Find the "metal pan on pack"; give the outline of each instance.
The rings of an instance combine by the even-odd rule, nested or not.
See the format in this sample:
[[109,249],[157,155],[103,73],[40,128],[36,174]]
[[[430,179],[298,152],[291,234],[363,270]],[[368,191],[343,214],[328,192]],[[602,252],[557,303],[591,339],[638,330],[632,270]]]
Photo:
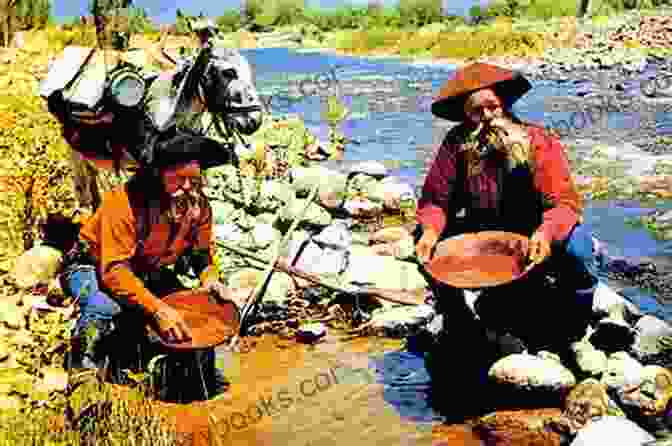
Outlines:
[[427,267],[427,271],[431,274],[434,279],[457,288],[474,289],[497,286],[512,282],[526,275],[529,270],[525,248],[527,244],[528,238],[519,234],[500,231],[482,231],[484,232],[462,234],[443,241],[438,244],[433,258]]
[[215,347],[222,344],[238,332],[240,321],[240,311],[234,302],[229,300],[219,301],[214,303],[207,290],[197,289],[176,292],[167,296],[162,300],[178,311],[192,331],[192,339],[186,342],[176,343],[168,342],[158,336],[160,343],[171,350],[185,351]]

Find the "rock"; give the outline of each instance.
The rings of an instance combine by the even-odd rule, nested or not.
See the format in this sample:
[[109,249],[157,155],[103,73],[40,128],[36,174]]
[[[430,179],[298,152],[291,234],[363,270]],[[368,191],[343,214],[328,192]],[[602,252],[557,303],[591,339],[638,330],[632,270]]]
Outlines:
[[287,183],[276,180],[269,180],[263,182],[261,186],[261,196],[268,196],[280,201],[283,203],[287,203],[294,199],[295,193],[291,186]]
[[[304,216],[302,222],[318,226],[327,226],[331,223],[332,219],[331,215],[325,210],[315,203],[310,203]],[[291,221],[301,213],[306,205],[306,199],[296,199],[285,208],[281,216],[281,218],[287,221]]]
[[643,366],[626,352],[619,352],[609,355],[607,363],[607,367],[600,381],[604,384],[611,390],[616,390],[631,386],[639,386],[641,382]]
[[369,200],[355,199],[357,200],[346,200],[343,207],[351,216],[359,218],[370,218],[382,214],[383,210],[383,204]]
[[263,214],[259,214],[256,218],[257,222],[261,224],[271,224],[271,225],[275,222],[276,218],[274,214],[270,213],[261,213]]
[[252,240],[256,247],[261,248],[265,248],[275,241],[280,239],[282,235],[279,230],[275,229],[271,224],[265,223],[261,223],[256,225],[252,231]]
[[26,308],[17,306],[14,302],[10,301],[0,300],[0,322],[9,328],[15,330],[23,328],[25,323]]
[[49,393],[54,392],[61,392],[65,390],[68,384],[68,373],[64,369],[57,367],[48,367],[41,370],[42,374],[44,375],[42,379],[38,384],[39,390]]
[[600,376],[607,368],[607,357],[606,353],[595,348],[587,339],[586,341],[576,342],[571,345],[571,348],[575,355],[575,360],[580,371],[590,376]]
[[584,428],[580,430],[569,446],[601,446],[607,444],[617,444],[620,446],[640,446],[648,444],[654,440],[653,436],[628,419],[620,417],[607,416],[590,423]]
[[411,233],[405,228],[400,226],[398,227],[392,227],[384,228],[376,232],[370,236],[369,241],[372,243],[391,243],[399,241],[408,238],[412,238]]
[[[405,183],[400,183],[396,178],[388,177],[381,181],[370,185],[367,191],[369,198],[373,200],[383,202],[385,208],[392,210],[399,210],[401,206],[401,201],[414,200],[415,198],[415,194],[411,186]],[[396,180],[394,181],[387,181],[389,180]]]
[[635,315],[642,315],[638,308],[624,297],[617,293],[606,284],[600,280],[595,290],[593,301],[593,312],[597,314],[608,314],[610,308],[615,304],[623,304],[628,313]]
[[16,284],[22,288],[29,288],[41,283],[45,284],[52,280],[61,267],[63,256],[62,252],[54,248],[43,245],[38,245],[27,251],[18,257],[14,265],[11,275]]
[[641,371],[641,383],[634,388],[630,388],[620,389],[617,393],[620,401],[624,407],[636,410],[637,415],[648,417],[659,417],[665,415],[669,402],[672,397],[672,371],[663,367],[652,365],[654,366],[645,366]]
[[324,324],[320,323],[310,323],[306,324],[303,324],[298,327],[296,335],[299,340],[310,343],[314,342],[325,336],[327,332],[327,328]]
[[411,238],[407,238],[393,243],[379,244],[375,245],[371,248],[376,255],[387,256],[392,256],[400,260],[405,260],[413,258],[415,255],[415,246]]
[[433,307],[429,305],[417,305],[415,306],[397,306],[387,309],[383,308],[373,311],[372,318],[369,322],[374,331],[382,335],[390,337],[401,338],[417,333],[426,325],[432,321],[436,313]]
[[557,358],[544,352],[539,352],[536,356],[526,353],[510,355],[497,361],[491,368],[489,372],[489,377],[498,383],[511,385],[522,390],[528,390],[537,389],[541,390],[562,391],[567,390],[575,384],[575,378],[571,372],[561,364]]
[[351,167],[349,171],[349,175],[361,173],[377,178],[381,178],[386,176],[388,172],[387,168],[381,163],[374,161],[368,161],[359,163]]
[[216,238],[223,241],[226,240],[234,242],[238,242],[242,241],[243,237],[243,233],[239,227],[234,224],[215,224],[214,227],[214,233]]
[[560,409],[554,408],[547,409],[515,410],[498,411],[481,417],[474,423],[473,431],[477,433],[486,445],[497,445],[508,446],[529,445],[560,446],[562,437],[559,433],[546,429],[545,426],[553,420],[559,417],[561,413]]
[[249,214],[242,209],[236,209],[231,217],[233,223],[234,223],[244,231],[248,231],[253,229],[257,223],[255,217]]
[[319,185],[318,193],[323,193],[342,194],[346,191],[347,176],[339,172],[334,171],[323,166],[318,166],[314,167],[301,167],[293,168],[291,172],[292,182],[291,186],[296,194],[300,196],[307,196],[312,189],[317,185]]
[[7,346],[7,345],[0,344],[0,362],[4,361],[8,359],[10,355],[10,352]]
[[215,225],[221,225],[228,224],[232,223],[232,217],[236,209],[232,203],[224,201],[218,200],[210,200],[210,204],[212,208],[213,212],[214,222]]
[[350,177],[347,186],[347,193],[351,196],[357,194],[368,194],[371,188],[379,184],[379,181],[374,177],[364,174],[359,173],[354,175]]
[[609,316],[603,319],[598,322],[595,331],[590,338],[590,342],[598,349],[610,353],[627,350],[633,344],[635,337],[635,331],[628,324],[625,320],[625,306],[621,303],[612,305],[608,309]]
[[588,378],[575,386],[566,397],[562,416],[553,426],[562,431],[573,435],[586,426],[595,418],[611,415],[616,416],[625,416],[615,403],[609,398],[605,386],[597,380],[592,378]]
[[390,257],[378,256],[374,254],[370,248],[357,245],[353,245],[350,260],[350,264],[343,278],[344,283],[371,283],[372,286],[380,288],[387,288],[409,290],[416,290],[426,288],[427,282],[418,269],[417,265],[409,262],[400,261]]
[[[272,277],[263,299],[264,302],[273,302],[279,304],[285,303],[288,298],[288,294],[292,286],[292,281],[291,277],[284,273],[276,271]],[[263,278],[263,272],[255,269],[245,269],[234,272],[228,279],[227,284],[235,294],[235,290],[252,288],[256,287]]]
[[646,357],[660,354],[664,350],[659,340],[668,337],[672,337],[672,325],[660,319],[650,315],[645,315],[636,322],[634,329],[636,334],[633,346],[633,353],[637,355],[640,360],[645,362]]
[[345,224],[341,222],[334,223],[326,228],[316,237],[311,237],[307,240],[303,239],[294,238],[290,241],[288,258],[294,260],[297,255],[299,256],[296,267],[307,272],[318,274],[339,274],[344,272],[347,268],[349,263],[350,249],[352,242],[351,235]]

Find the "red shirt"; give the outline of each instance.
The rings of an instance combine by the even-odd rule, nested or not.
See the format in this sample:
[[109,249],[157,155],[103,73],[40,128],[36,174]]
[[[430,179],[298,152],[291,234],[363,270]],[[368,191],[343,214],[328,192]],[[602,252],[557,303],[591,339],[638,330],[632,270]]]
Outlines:
[[[427,175],[418,204],[417,219],[418,224],[432,226],[439,235],[462,208],[466,209],[467,215],[478,216],[488,215],[497,216],[503,211],[515,216],[517,211],[516,206],[521,210],[532,205],[521,195],[519,200],[508,200],[507,209],[501,209],[502,163],[486,162],[480,173],[468,178],[459,174],[460,168],[465,162],[464,155],[460,150],[464,126],[459,126],[448,133],[439,149]],[[531,192],[543,198],[543,210],[537,230],[542,232],[549,241],[560,241],[565,239],[573,228],[581,219],[583,201],[574,184],[565,151],[558,139],[547,134],[544,129],[534,126],[526,126],[534,152],[534,167],[531,172]]]

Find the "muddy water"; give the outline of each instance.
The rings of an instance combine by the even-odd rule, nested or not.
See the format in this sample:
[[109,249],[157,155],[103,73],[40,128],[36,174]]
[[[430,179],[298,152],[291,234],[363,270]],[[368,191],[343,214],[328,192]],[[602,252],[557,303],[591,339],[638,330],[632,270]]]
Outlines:
[[[218,351],[218,364],[232,384],[226,396],[219,400],[173,408],[180,431],[194,431],[196,445],[209,444],[254,445],[303,445],[326,446],[340,444],[431,445],[438,434],[432,428],[440,419],[429,407],[427,396],[429,378],[424,369],[422,358],[404,352],[400,341],[376,339],[343,340],[343,334],[331,332],[320,343],[313,345],[299,344],[273,336],[263,336],[247,353],[230,353],[223,350]],[[443,436],[465,435],[451,431]]]

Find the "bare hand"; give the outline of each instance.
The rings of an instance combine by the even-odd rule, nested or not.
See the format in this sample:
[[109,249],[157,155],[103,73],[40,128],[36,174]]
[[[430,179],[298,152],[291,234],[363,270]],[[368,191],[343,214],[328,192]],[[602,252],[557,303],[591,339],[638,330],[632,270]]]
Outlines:
[[550,256],[551,252],[550,242],[546,238],[541,232],[535,232],[528,242],[528,258],[532,265],[536,265],[543,262],[547,258]]
[[436,244],[438,240],[438,234],[434,230],[430,228],[425,228],[422,236],[416,245],[416,253],[419,259],[424,263],[429,262],[431,255],[432,250]]
[[218,280],[211,280],[204,284],[205,289],[206,288],[210,295],[221,301],[226,300],[232,300],[232,294],[231,290]]
[[155,320],[158,326],[160,336],[167,342],[181,343],[189,340],[193,337],[190,329],[185,322],[181,314],[175,309],[166,304],[162,304],[161,306],[154,315]]

